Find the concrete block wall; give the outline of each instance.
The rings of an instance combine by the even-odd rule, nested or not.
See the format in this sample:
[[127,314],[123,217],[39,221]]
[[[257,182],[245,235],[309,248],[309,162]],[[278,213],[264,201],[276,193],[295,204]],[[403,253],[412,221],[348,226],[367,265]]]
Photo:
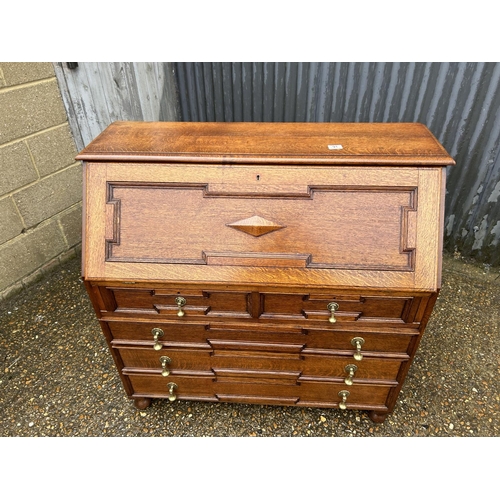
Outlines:
[[0,300],[10,297],[33,282],[42,278],[49,271],[63,261],[79,254],[81,242],[82,179],[81,164],[73,159],[77,153],[52,63],[0,63]]

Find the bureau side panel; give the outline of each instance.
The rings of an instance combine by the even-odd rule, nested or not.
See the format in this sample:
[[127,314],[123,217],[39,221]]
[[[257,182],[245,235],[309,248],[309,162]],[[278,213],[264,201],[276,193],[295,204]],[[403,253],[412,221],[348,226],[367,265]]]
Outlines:
[[84,232],[84,243],[83,264],[84,278],[91,276],[101,278],[106,278],[105,262],[102,242],[106,242],[106,221],[107,217],[106,200],[106,164],[86,164],[86,165],[86,181],[84,198],[85,208],[84,207],[85,219],[83,222]]
[[419,265],[415,274],[415,283],[417,287],[422,283],[431,283],[434,291],[440,287],[443,230],[444,218],[443,210],[444,170],[440,168],[426,170],[419,168],[418,209],[418,229],[415,243],[418,255]]
[[[123,370],[124,364],[118,351],[112,347],[113,336],[108,324],[105,322],[100,321],[100,326],[105,338],[110,352],[118,372],[127,396],[131,397],[133,393],[132,385],[131,385],[130,380],[127,376],[123,374]],[[83,281],[90,299],[96,313],[97,318],[101,318],[106,306],[98,288],[87,281]]]

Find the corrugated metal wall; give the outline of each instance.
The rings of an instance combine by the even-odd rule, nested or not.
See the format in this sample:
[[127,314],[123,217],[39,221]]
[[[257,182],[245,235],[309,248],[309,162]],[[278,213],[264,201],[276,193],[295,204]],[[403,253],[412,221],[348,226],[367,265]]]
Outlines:
[[180,101],[181,121],[261,121],[392,122],[420,122],[426,124],[457,162],[456,166],[448,169],[448,192],[446,201],[445,248],[493,265],[500,265],[500,160],[499,155],[500,133],[500,63],[241,63],[174,63]]

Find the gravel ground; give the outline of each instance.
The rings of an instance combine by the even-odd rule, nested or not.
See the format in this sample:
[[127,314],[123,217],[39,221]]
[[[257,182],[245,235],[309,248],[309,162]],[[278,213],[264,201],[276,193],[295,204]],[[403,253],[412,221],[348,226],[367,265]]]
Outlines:
[[468,436],[485,437],[500,436],[500,284],[499,271],[451,257],[444,257],[443,287],[429,324],[394,411],[383,424],[374,424],[365,412],[236,404],[214,404],[197,402],[157,400],[146,410],[140,412],[126,396],[80,278],[79,259],[70,261],[16,297],[0,304],[0,436],[233,436],[309,436],[313,437],[346,436]]

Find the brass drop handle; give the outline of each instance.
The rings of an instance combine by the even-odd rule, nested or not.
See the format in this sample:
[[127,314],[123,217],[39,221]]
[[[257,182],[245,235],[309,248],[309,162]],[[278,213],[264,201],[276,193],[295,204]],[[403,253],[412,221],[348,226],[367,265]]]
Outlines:
[[161,364],[162,368],[162,376],[164,376],[165,377],[170,375],[170,372],[168,368],[166,367],[171,363],[171,359],[167,356],[161,356],[160,359]]
[[345,384],[350,386],[353,385],[353,380],[354,374],[357,370],[357,366],[353,364],[348,364],[350,365],[345,366],[344,370],[348,373],[348,378],[347,376],[344,380]]
[[183,305],[184,307],[186,303],[187,302],[185,298],[180,296],[176,297],[175,301],[179,309],[177,313],[177,316],[182,317],[186,314],[185,313],[182,309]]
[[331,315],[329,319],[330,324],[331,323],[335,323],[337,320],[335,317],[335,313],[339,308],[339,307],[338,303],[334,302],[332,302],[327,305],[327,309],[330,311]]
[[154,350],[161,350],[163,345],[159,342],[159,338],[163,336],[164,334],[163,330],[159,328],[153,328],[151,331],[152,334],[155,342],[154,346]]
[[178,388],[177,384],[170,382],[167,386],[169,389],[169,395],[168,397],[169,401],[173,402],[174,401],[178,398],[177,397],[174,393],[174,390]]
[[346,404],[347,398],[350,394],[350,392],[346,390],[343,390],[338,393],[338,396],[343,399],[339,403],[339,407],[341,410],[345,410],[347,409],[347,405]]
[[361,352],[361,348],[365,342],[366,341],[362,338],[360,337],[356,337],[351,340],[351,344],[356,348],[356,351],[353,356],[356,361],[359,361],[363,359],[363,355]]

